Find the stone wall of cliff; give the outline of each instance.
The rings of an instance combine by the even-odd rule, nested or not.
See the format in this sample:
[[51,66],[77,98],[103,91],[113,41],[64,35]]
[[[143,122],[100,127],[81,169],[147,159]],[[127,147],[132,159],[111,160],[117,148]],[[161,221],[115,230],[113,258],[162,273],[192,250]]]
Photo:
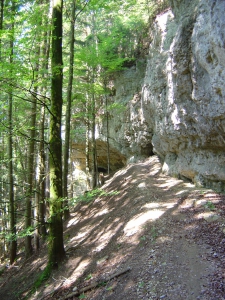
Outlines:
[[[154,152],[161,157],[164,172],[176,176],[186,177],[198,185],[213,187],[221,190],[225,190],[225,52],[225,0],[171,0],[171,8],[158,15],[151,26],[149,36],[149,52],[146,59],[141,59],[131,68],[119,74],[114,81],[115,95],[112,100],[123,105],[124,110],[119,113],[114,114],[110,120],[110,143],[128,158],[128,162],[143,157],[149,156]],[[104,125],[101,132],[104,136]]]

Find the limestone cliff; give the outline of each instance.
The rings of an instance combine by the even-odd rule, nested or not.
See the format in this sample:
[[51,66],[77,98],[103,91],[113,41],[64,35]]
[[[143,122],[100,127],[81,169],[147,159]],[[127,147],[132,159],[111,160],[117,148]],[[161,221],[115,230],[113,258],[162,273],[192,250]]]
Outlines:
[[225,0],[171,0],[171,8],[158,15],[151,26],[149,37],[149,51],[146,61],[144,59],[137,61],[136,65],[117,76],[114,81],[115,96],[113,100],[123,105],[124,109],[121,113],[114,114],[110,121],[110,143],[131,161],[136,158],[149,156],[153,152],[159,155],[163,163],[163,171],[172,175],[185,177],[200,185],[211,186],[224,191],[225,175],[225,56]]

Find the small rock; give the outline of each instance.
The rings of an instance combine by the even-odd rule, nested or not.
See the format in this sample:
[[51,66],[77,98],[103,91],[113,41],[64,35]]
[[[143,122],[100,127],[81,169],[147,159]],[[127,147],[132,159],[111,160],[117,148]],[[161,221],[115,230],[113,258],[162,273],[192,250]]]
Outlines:
[[102,258],[97,261],[97,265],[99,265],[105,263],[109,258],[109,256],[106,256]]
[[219,220],[220,216],[215,214],[207,214],[209,215],[205,215],[204,218],[207,222],[213,222]]

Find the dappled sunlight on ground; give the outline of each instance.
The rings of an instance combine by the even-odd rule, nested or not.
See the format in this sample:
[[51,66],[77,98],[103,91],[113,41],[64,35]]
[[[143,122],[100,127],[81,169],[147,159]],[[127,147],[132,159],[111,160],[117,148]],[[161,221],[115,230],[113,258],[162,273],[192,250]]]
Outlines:
[[164,212],[165,211],[154,209],[153,209],[146,212],[136,216],[128,222],[124,228],[124,232],[126,236],[130,236],[138,232],[143,225],[145,225],[146,222],[158,219]]
[[71,243],[75,241],[77,241],[85,237],[89,232],[89,230],[85,230],[87,231],[80,232],[73,238],[70,240]]
[[181,195],[186,193],[190,191],[187,189],[181,189],[183,190],[179,190],[179,191],[174,194],[176,195]]
[[176,203],[177,202],[169,202],[163,203],[151,202],[153,203],[148,203],[143,206],[145,208],[150,208],[152,209],[161,207],[164,208],[170,209],[174,207]]
[[78,265],[74,265],[72,269],[73,271],[70,276],[74,280],[75,280],[82,274],[84,269],[90,264],[91,259],[81,259],[80,257],[80,263],[79,261]]
[[77,225],[75,224],[78,223],[79,220],[75,217],[76,218],[73,218],[68,221],[67,228],[69,228],[71,226]]
[[165,243],[172,242],[173,239],[171,237],[167,236],[161,236],[158,238],[158,242],[161,243]]
[[179,181],[173,178],[165,180],[165,182],[161,184],[158,185],[158,187],[163,188],[167,189],[166,190],[177,185],[181,184],[181,181]]
[[[71,218],[65,224],[64,238],[65,238],[67,260],[41,290],[43,294],[50,294],[43,300],[56,299],[67,299],[63,297],[77,288],[92,284],[92,278],[100,280],[108,274],[112,274],[129,266],[130,271],[119,279],[114,279],[105,285],[94,289],[85,295],[85,299],[100,300],[105,299],[114,300],[160,299],[165,293],[159,293],[167,288],[171,293],[168,299],[197,299],[199,282],[205,285],[205,279],[198,274],[198,269],[204,271],[206,260],[199,261],[199,255],[198,240],[195,236],[200,222],[214,222],[212,217],[220,215],[218,210],[214,210],[214,206],[224,201],[224,196],[215,195],[215,193],[196,189],[192,184],[161,174],[161,166],[156,156],[136,164],[131,164],[114,174],[112,178],[108,179],[102,188],[106,194],[88,203],[79,203],[71,214]],[[178,298],[173,298],[181,286],[185,293]],[[31,300],[43,299],[38,292]],[[32,268],[41,261],[37,259],[31,263]],[[58,294],[51,298],[51,291],[56,292],[59,288]],[[194,293],[186,297],[190,290]],[[113,195],[108,193],[115,192],[120,192]],[[173,282],[170,286],[170,276]],[[74,296],[74,300],[79,298]]]
[[[177,220],[179,225],[182,220],[187,223],[183,228],[189,232],[197,225],[188,223],[188,218],[182,216],[180,210],[190,209],[196,205],[202,206],[206,202],[201,199],[196,199],[196,194],[188,195],[192,189],[195,190],[193,184],[169,177],[164,174],[160,174],[161,166],[156,157],[152,157],[147,160],[138,164],[132,164],[114,174],[114,176],[107,181],[103,187],[106,192],[119,191],[119,195],[99,197],[92,203],[78,209],[70,221],[67,226],[68,230],[73,231],[72,237],[68,243],[68,247],[75,247],[71,254],[80,257],[80,262],[74,264],[71,273],[70,279],[77,280],[79,276],[84,276],[93,272],[97,276],[101,274],[103,269],[106,273],[116,269],[130,256],[131,258],[135,250],[139,251],[150,242],[153,243],[157,240],[157,244],[167,248],[173,247],[174,240],[176,233],[180,230],[175,227],[171,233],[168,228],[163,225],[163,220],[166,218]],[[124,284],[123,290],[130,294],[130,289],[136,284],[140,286],[143,283],[135,283],[135,280],[131,280]],[[158,263],[155,257],[155,250],[150,250],[150,266]],[[189,251],[190,260],[196,251],[195,247]],[[111,290],[118,288],[115,281],[110,287]],[[194,218],[198,219],[204,216],[196,214]],[[155,225],[162,223],[162,227],[159,230],[159,225]],[[178,256],[175,256],[175,260],[179,260]],[[95,299],[102,299],[100,296]],[[186,252],[185,247],[182,251]]]
[[[185,192],[186,183],[182,181],[163,175],[158,179],[157,175],[161,167],[156,158],[154,157],[136,166],[135,164],[128,166],[122,170],[118,171],[113,178],[109,179],[104,186],[105,190],[109,187],[109,191],[120,189],[119,194],[114,196],[99,197],[94,202],[87,206],[85,214],[82,211],[78,210],[72,219],[68,223],[67,227],[76,230],[75,236],[70,240],[70,244],[76,247],[88,247],[93,255],[102,254],[110,248],[115,247],[118,255],[124,247],[130,247],[139,243],[143,240],[142,233],[145,229],[145,226],[149,226],[162,217],[166,213],[174,209],[179,199],[175,195],[179,196]],[[170,241],[169,236],[161,237],[161,242]],[[176,186],[176,193],[171,202],[172,190]],[[168,195],[164,194],[167,189]],[[130,206],[130,211],[126,209]],[[112,240],[116,241],[112,245]]]
[[101,216],[105,214],[109,213],[109,212],[108,208],[106,208],[98,212],[95,216]]

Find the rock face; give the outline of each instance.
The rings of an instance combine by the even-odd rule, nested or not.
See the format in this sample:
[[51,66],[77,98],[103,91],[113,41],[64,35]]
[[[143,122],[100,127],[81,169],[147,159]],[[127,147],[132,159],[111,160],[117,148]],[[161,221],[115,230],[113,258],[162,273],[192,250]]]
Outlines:
[[120,74],[114,81],[114,88],[116,92],[113,100],[121,104],[123,111],[114,114],[110,121],[110,143],[131,161],[140,157],[146,157],[154,153],[158,154],[163,163],[163,171],[171,175],[185,177],[191,180],[198,185],[206,186],[224,190],[225,176],[225,43],[225,20],[224,16],[225,6],[225,0],[171,0],[171,8],[157,16],[151,28],[149,39],[150,43],[147,61],[139,60],[135,66]]

